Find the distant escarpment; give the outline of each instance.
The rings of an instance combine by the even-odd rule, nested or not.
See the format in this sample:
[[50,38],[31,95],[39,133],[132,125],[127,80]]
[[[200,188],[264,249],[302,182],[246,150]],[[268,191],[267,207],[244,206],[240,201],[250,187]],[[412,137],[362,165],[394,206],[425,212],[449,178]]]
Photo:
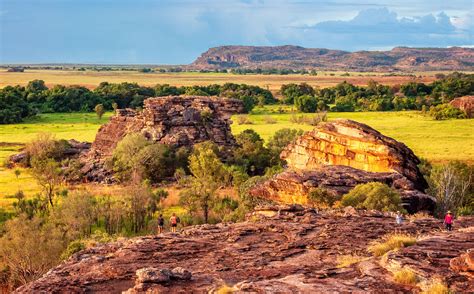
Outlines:
[[428,186],[417,166],[421,162],[406,145],[384,135],[366,125],[350,120],[337,120],[333,122],[321,124],[312,131],[306,133],[284,149],[280,156],[287,162],[287,169],[283,172],[274,176],[267,181],[256,186],[250,193],[255,196],[279,202],[304,204],[308,203],[308,195],[313,189],[323,188],[334,194],[342,195],[348,192],[357,185],[372,182],[380,182],[388,185],[396,189],[400,192],[405,209],[411,213],[423,210],[432,211],[435,206],[434,198],[423,193]]
[[474,49],[457,47],[447,48],[418,48],[398,47],[388,51],[365,51],[351,52],[336,50],[313,48],[305,48],[297,46],[222,46],[209,49],[193,62],[189,67],[193,69],[224,69],[228,68],[267,69],[307,69],[330,70],[365,71],[411,71],[434,70],[474,70]]
[[90,181],[106,181],[112,174],[105,167],[105,160],[111,156],[118,142],[130,133],[141,133],[150,141],[178,147],[185,146],[191,146],[197,143],[210,140],[220,146],[233,147],[236,143],[230,128],[230,118],[232,114],[244,112],[242,100],[216,97],[198,96],[168,96],[170,97],[151,98],[144,100],[144,108],[141,113],[131,109],[119,109],[109,122],[100,128],[88,154],[83,157],[84,166],[82,171]]

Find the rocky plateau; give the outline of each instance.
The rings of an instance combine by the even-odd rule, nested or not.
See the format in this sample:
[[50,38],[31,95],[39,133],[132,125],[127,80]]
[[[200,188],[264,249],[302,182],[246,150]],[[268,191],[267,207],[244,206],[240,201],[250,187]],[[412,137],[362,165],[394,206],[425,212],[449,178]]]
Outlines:
[[[225,285],[237,293],[419,293],[425,283],[438,278],[456,293],[472,293],[474,289],[474,280],[472,276],[472,250],[474,246],[474,217],[459,218],[455,223],[455,230],[451,232],[441,231],[441,221],[432,218],[416,219],[396,226],[393,217],[379,212],[347,210],[318,213],[295,206],[259,209],[244,222],[233,224],[204,225],[185,228],[178,234],[169,233],[121,240],[81,251],[39,279],[16,290],[16,293],[215,293]],[[383,258],[372,257],[367,251],[368,245],[386,234],[395,232],[417,235],[419,239],[415,245],[391,252]],[[402,266],[409,267],[417,273],[421,282],[413,286],[394,282],[393,271]],[[357,263],[339,267],[338,259],[344,255],[356,255],[362,257]]]

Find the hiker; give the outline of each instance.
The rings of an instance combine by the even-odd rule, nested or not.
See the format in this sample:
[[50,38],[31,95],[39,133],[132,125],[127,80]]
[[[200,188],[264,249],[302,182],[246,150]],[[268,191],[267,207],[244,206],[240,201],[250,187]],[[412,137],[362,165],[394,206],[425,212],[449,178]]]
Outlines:
[[401,211],[397,211],[396,214],[395,218],[397,225],[401,225],[403,221],[403,215],[399,212]]
[[452,229],[453,217],[451,213],[451,211],[448,211],[444,219],[444,221],[445,227],[447,231],[451,231]]
[[170,218],[170,220],[171,232],[176,233],[176,228],[178,223],[178,219],[179,219],[174,212]]
[[158,234],[162,234],[164,231],[164,219],[162,214],[161,213],[158,219]]

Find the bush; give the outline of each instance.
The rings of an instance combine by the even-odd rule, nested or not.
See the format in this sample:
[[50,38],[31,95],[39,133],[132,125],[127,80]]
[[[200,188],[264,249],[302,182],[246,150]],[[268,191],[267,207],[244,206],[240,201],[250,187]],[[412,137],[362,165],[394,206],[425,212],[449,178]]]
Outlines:
[[414,271],[407,267],[404,267],[404,268],[397,270],[393,273],[393,277],[395,282],[406,285],[415,285],[418,281],[418,277]]
[[308,195],[308,199],[310,204],[314,205],[316,207],[323,208],[332,207],[336,201],[340,200],[341,196],[340,198],[336,193],[332,193],[327,190],[328,189],[320,188],[316,188],[311,191]]
[[238,115],[237,118],[237,122],[239,125],[248,124],[253,124],[253,123],[250,119],[248,115]]
[[423,290],[421,293],[422,294],[448,294],[450,293],[449,289],[444,282],[443,282],[439,280],[430,280],[427,285]]
[[276,131],[274,134],[269,140],[268,143],[268,147],[272,153],[275,158],[279,158],[279,156],[283,149],[291,143],[299,136],[303,135],[303,131],[299,129],[295,129],[286,128]]
[[343,255],[337,257],[337,268],[342,268],[347,267],[353,264],[358,263],[367,259],[368,258],[356,255]]
[[462,111],[460,109],[456,108],[449,104],[441,104],[430,108],[429,114],[432,117],[436,120],[457,119],[461,119],[466,118],[466,114]]
[[269,116],[265,116],[263,119],[266,124],[275,124],[277,123],[277,119],[276,119],[273,117]]
[[384,184],[376,182],[369,183],[358,185],[342,197],[342,206],[352,206],[356,208],[367,209],[373,209],[383,211],[395,211],[400,210],[401,199],[397,191]]
[[86,248],[85,244],[80,240],[77,240],[70,243],[69,244],[66,249],[61,255],[61,259],[64,260],[68,259],[74,254]]
[[313,96],[308,95],[304,95],[302,96],[296,97],[294,101],[295,106],[299,111],[307,113],[312,113],[316,111],[318,104],[318,100]]
[[372,253],[375,256],[381,256],[390,251],[404,247],[407,247],[416,244],[416,238],[409,235],[401,234],[391,234],[383,237],[381,241],[377,241],[373,243],[368,247],[368,251]]

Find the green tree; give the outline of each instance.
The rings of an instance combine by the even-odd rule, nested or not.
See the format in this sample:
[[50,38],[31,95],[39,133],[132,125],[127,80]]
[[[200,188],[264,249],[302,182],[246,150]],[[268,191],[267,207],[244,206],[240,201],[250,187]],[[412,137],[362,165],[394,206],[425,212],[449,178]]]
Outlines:
[[295,106],[298,110],[302,112],[309,113],[315,112],[317,108],[318,101],[314,96],[306,95],[302,95],[304,96],[299,96],[295,98],[294,103],[295,101]]
[[297,129],[284,128],[275,132],[268,142],[268,147],[271,151],[272,155],[275,159],[278,159],[280,154],[286,146],[293,142],[299,136],[303,135],[303,130]]
[[94,108],[94,110],[98,118],[101,119],[104,113],[105,113],[105,109],[103,105],[104,104],[97,104]]
[[41,160],[33,159],[31,168],[33,179],[34,177],[38,184],[42,189],[42,191],[48,202],[51,207],[55,206],[54,205],[54,197],[60,186],[63,181],[63,173],[59,163],[51,159]]
[[209,219],[209,213],[215,199],[217,190],[224,185],[226,171],[223,164],[215,152],[215,146],[209,142],[206,142],[195,145],[192,153],[189,158],[189,167],[191,174],[189,186],[181,195],[180,203],[186,206],[190,210],[201,210],[203,214],[204,220],[207,223]]
[[400,196],[397,191],[389,187],[385,184],[377,182],[372,182],[358,185],[342,197],[342,206],[352,206],[356,208],[373,209],[383,211],[396,211],[401,209],[401,201]]

